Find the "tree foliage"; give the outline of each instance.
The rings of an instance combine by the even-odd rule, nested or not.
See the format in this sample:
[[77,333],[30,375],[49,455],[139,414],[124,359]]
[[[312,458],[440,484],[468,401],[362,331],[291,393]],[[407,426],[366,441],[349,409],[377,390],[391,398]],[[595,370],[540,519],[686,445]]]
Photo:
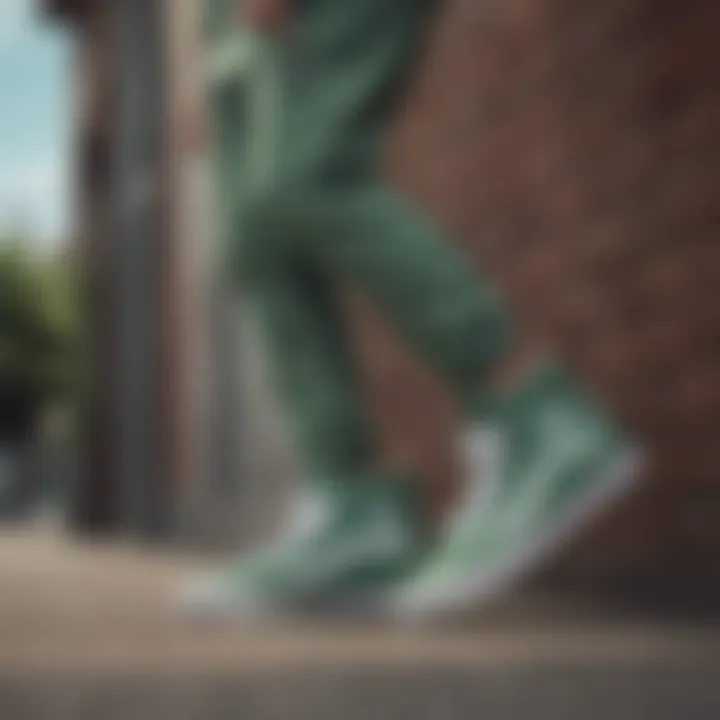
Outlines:
[[24,436],[31,430],[39,412],[46,403],[65,398],[72,393],[77,377],[77,330],[73,270],[68,262],[35,254],[21,237],[0,238],[0,437]]

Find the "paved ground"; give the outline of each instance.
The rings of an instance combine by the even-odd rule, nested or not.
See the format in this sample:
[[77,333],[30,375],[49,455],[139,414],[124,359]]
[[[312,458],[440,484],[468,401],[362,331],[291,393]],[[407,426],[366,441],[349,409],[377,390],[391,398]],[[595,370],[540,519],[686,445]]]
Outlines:
[[429,631],[391,629],[387,627],[294,624],[248,627],[196,627],[177,615],[172,603],[172,591],[186,574],[204,564],[200,559],[178,554],[146,554],[130,547],[107,546],[79,547],[47,531],[0,532],[0,720],[43,718],[154,718],[337,718],[468,718],[556,720],[566,718],[628,720],[687,717],[696,720],[720,717],[720,630],[677,622],[624,621],[545,598],[513,602],[466,627]]

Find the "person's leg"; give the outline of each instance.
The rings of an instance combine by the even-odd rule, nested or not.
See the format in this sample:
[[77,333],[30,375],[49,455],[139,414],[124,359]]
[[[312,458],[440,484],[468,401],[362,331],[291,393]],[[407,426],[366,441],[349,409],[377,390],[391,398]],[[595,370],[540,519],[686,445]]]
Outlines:
[[[376,301],[401,331],[464,397],[476,386],[476,379],[501,356],[509,331],[494,291],[485,287],[434,224],[377,179],[383,136],[415,60],[431,14],[432,3],[374,0],[298,0],[297,12],[287,36],[267,43],[280,77],[277,138],[271,149],[273,169],[259,180],[251,178],[243,191],[237,258],[244,285],[263,316],[274,366],[311,467],[320,474],[343,476],[362,474],[374,463],[374,449],[337,300],[338,284],[351,282]],[[258,122],[258,130],[266,134],[273,117]]]
[[[288,533],[272,548],[240,557],[239,561],[192,584],[184,598],[191,609],[204,614],[245,611],[317,601],[334,603],[382,593],[415,566],[426,545],[423,519],[412,482],[382,473],[378,468],[372,429],[367,418],[339,302],[337,282],[305,247],[305,240],[316,232],[333,233],[333,227],[319,227],[294,216],[282,199],[290,165],[283,145],[275,143],[251,164],[256,173],[250,177],[232,167],[225,169],[224,199],[234,236],[228,255],[246,299],[255,307],[263,328],[273,380],[288,409],[306,474],[305,493],[308,502],[303,502]],[[295,117],[291,103],[280,108],[263,104],[264,114],[249,123],[250,143],[267,134],[278,115],[283,122]],[[237,136],[221,131],[220,150],[237,158]],[[276,57],[264,57],[276,66],[279,48],[264,48]],[[274,80],[262,67],[265,84]]]
[[367,0],[299,0],[295,23],[278,52],[283,56],[284,99],[280,170],[276,181],[253,195],[248,209],[247,226],[256,246],[273,255],[288,253],[279,240],[291,233],[293,250],[320,275],[337,284],[350,283],[366,295],[393,323],[401,335],[445,378],[463,401],[475,392],[479,380],[506,353],[510,334],[508,318],[494,289],[480,279],[435,223],[409,201],[387,186],[379,177],[385,135],[416,63],[433,9],[434,2]]
[[[287,410],[307,478],[327,482],[368,473],[374,464],[375,442],[361,396],[358,377],[338,303],[337,289],[328,276],[298,251],[297,228],[287,223],[270,231],[253,219],[262,200],[275,195],[286,174],[287,154],[280,137],[292,110],[287,107],[282,80],[285,58],[277,41],[245,31],[238,41],[244,42],[253,67],[245,76],[225,83],[213,93],[212,117],[215,136],[219,202],[223,223],[223,281],[237,290],[259,318],[274,386]],[[278,203],[272,207],[273,217],[282,218],[286,210]]]
[[328,484],[349,483],[374,471],[377,458],[375,436],[364,405],[357,369],[353,358],[335,287],[322,272],[299,256],[277,254],[269,267],[245,266],[244,295],[256,312],[263,331],[271,378],[287,409],[305,475],[316,483]]
[[261,224],[267,229],[277,226],[277,215],[273,220],[271,207],[282,207],[291,223],[303,228],[305,234],[300,241],[308,262],[326,277],[332,277],[336,283],[350,283],[378,307],[401,335],[449,384],[460,401],[470,400],[479,389],[479,379],[496,366],[508,349],[510,336],[509,320],[495,290],[475,274],[470,265],[454,249],[436,226],[408,202],[380,183],[365,182],[339,188],[322,188],[308,182],[275,196]]
[[[532,563],[548,555],[581,522],[598,512],[627,488],[637,471],[638,457],[620,429],[592,399],[554,364],[546,366],[531,353],[523,358],[511,345],[508,320],[494,291],[474,274],[432,223],[378,181],[376,165],[384,133],[428,16],[428,7],[413,2],[392,4],[377,0],[307,0],[319,15],[308,14],[299,42],[307,41],[313,52],[307,66],[299,65],[296,77],[299,95],[293,127],[290,171],[278,193],[257,217],[271,228],[270,207],[284,207],[287,218],[305,231],[300,243],[314,263],[339,280],[351,280],[379,305],[400,331],[444,376],[466,409],[468,426],[464,436],[470,483],[459,510],[451,519],[449,534],[416,581],[400,597],[399,608],[430,612],[485,597],[505,586]],[[510,372],[498,373],[498,365],[510,359]]]
[[[401,92],[430,12],[427,5],[410,1],[387,4],[386,0],[300,0],[301,13],[285,47],[286,101],[282,114],[285,124],[279,178],[251,199],[246,215],[245,258],[257,258],[246,267],[251,276],[262,277],[257,268],[277,267],[278,260],[294,256],[313,269],[310,276],[353,282],[382,308],[401,332],[443,374],[467,408],[470,421],[497,421],[488,398],[478,395],[479,383],[507,352],[508,322],[495,294],[477,279],[431,223],[377,180],[377,163],[385,130]],[[329,376],[323,372],[303,375],[312,380],[296,398],[295,408],[300,426],[317,411],[308,400],[338,379],[344,394],[352,381],[344,372]],[[581,467],[592,453],[593,463],[604,461],[605,449],[614,447],[616,436],[579,403],[571,421],[591,419],[594,439],[579,456]],[[296,312],[265,286],[265,313],[278,311],[267,327],[278,322],[280,349],[297,322],[284,325]],[[522,394],[519,402],[499,403],[511,407],[529,403],[531,411],[519,415],[538,417],[536,397],[552,402],[569,393],[559,383],[559,392]],[[300,314],[306,319],[322,319],[328,305],[309,301]],[[277,353],[281,376],[292,378],[290,352]],[[347,358],[344,342],[313,343],[313,351],[343,349],[337,357]],[[512,453],[520,436],[508,422],[506,436],[512,435]],[[336,368],[334,362],[319,361],[315,367]],[[456,565],[466,575],[467,563]],[[308,301],[308,283],[301,295]],[[291,287],[281,281],[284,294]],[[316,427],[329,427],[324,419]],[[362,485],[352,482],[352,491]]]
[[242,554],[238,560],[192,585],[184,600],[199,615],[253,614],[266,609],[308,609],[345,607],[361,600],[373,604],[415,568],[426,547],[424,521],[414,486],[405,478],[383,473],[378,468],[373,432],[366,415],[355,364],[351,355],[335,287],[323,272],[294,251],[294,231],[291,226],[275,225],[272,234],[246,225],[240,253],[245,300],[256,310],[264,336],[271,375],[290,416],[305,476],[289,524],[277,543],[257,553]]

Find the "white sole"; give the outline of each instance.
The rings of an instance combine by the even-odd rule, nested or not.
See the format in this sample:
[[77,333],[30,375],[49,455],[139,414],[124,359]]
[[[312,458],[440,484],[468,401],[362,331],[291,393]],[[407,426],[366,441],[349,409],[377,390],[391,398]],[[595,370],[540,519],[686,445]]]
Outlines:
[[522,546],[508,553],[491,567],[478,567],[476,574],[469,573],[462,583],[458,583],[441,595],[394,603],[391,612],[397,620],[415,623],[430,622],[472,609],[490,601],[509,589],[552,557],[561,547],[595,518],[632,490],[646,463],[645,454],[640,448],[629,450],[617,458],[596,477],[589,490],[573,502],[549,528],[543,528],[538,534],[526,538]]

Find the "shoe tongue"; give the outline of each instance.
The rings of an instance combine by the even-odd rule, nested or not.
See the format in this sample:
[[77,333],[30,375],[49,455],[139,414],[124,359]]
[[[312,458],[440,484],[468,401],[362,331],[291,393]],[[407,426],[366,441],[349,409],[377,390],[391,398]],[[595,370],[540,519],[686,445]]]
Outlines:
[[515,424],[523,418],[533,414],[528,411],[533,407],[537,407],[548,394],[552,394],[561,385],[563,378],[562,373],[557,366],[551,363],[541,363],[529,369],[516,385],[503,389],[490,389],[486,390],[477,405],[481,425],[484,421],[491,425],[495,422]]
[[310,493],[306,493],[299,497],[292,508],[284,530],[281,534],[282,543],[288,542],[299,541],[312,536],[327,524],[334,515],[337,502],[329,493],[315,491]]
[[511,483],[513,472],[511,467],[522,463],[524,457],[536,443],[538,415],[538,408],[543,405],[544,399],[556,387],[561,377],[556,367],[548,362],[532,367],[515,387],[501,390],[489,389],[482,398],[476,426],[477,430],[476,441],[480,453],[490,455],[492,470],[505,477],[504,482]]

